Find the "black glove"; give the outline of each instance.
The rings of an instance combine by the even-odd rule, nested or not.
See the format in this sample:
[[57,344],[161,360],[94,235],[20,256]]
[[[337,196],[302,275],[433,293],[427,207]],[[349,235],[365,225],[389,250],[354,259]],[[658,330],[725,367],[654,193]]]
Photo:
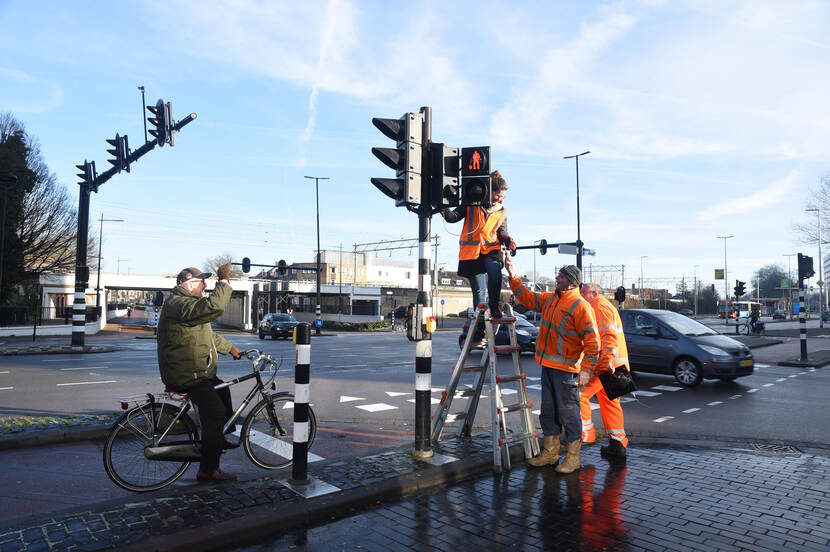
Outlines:
[[244,351],[243,351],[239,349],[234,346],[232,346],[229,352],[229,353],[235,360],[239,360],[241,357]]

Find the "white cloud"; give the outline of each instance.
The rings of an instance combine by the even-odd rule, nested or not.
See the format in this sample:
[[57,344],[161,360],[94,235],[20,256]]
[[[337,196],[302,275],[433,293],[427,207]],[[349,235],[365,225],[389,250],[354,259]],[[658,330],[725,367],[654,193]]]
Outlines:
[[57,83],[19,70],[0,67],[0,103],[2,109],[17,113],[44,113],[59,107],[63,102],[63,90]]
[[777,204],[784,198],[790,195],[802,176],[801,171],[796,169],[777,181],[771,183],[748,196],[740,197],[734,197],[722,203],[707,207],[697,213],[698,220],[709,221],[725,217],[732,217],[757,211]]

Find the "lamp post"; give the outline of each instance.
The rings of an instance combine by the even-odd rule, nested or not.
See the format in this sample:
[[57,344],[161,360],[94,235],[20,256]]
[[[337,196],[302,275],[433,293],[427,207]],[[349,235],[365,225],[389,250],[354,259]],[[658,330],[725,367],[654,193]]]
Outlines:
[[18,184],[18,178],[15,174],[5,173],[0,175],[0,181],[3,185],[3,197],[2,220],[0,220],[0,299],[2,296],[2,281],[4,265],[4,252],[5,234],[6,216],[7,194],[7,189],[10,184]]
[[315,334],[319,335],[321,331],[320,327],[321,323],[321,296],[320,281],[321,277],[320,272],[320,238],[319,215],[319,180],[328,180],[330,177],[324,177],[304,176],[304,178],[315,180],[316,215],[317,239],[316,266],[317,278],[316,282],[317,284],[316,297],[317,297],[316,312]]
[[792,288],[791,260],[791,257],[798,255],[796,254],[784,254],[783,256],[788,257],[788,285],[789,299],[788,318],[791,318],[793,313]]
[[823,327],[823,312],[824,308],[823,293],[824,282],[823,279],[823,262],[821,253],[822,233],[821,210],[817,208],[806,209],[807,212],[816,212],[818,221],[818,249],[819,271],[819,324],[822,329]]
[[644,255],[640,257],[641,270],[640,277],[640,288],[641,304],[644,308],[644,298],[643,275],[643,260],[649,257]]
[[724,240],[724,278],[725,300],[724,298],[725,306],[724,312],[725,314],[725,325],[728,325],[729,317],[730,313],[728,307],[729,301],[728,282],[727,259],[726,240],[734,237],[732,234],[727,236],[718,236],[715,238]]
[[696,319],[698,312],[698,287],[696,275],[696,269],[701,265],[694,265],[694,285],[695,289],[694,294],[694,315]]
[[582,153],[564,157],[563,159],[568,159],[575,158],[576,174],[576,191],[577,213],[577,267],[581,269],[582,267],[582,248],[583,244],[581,240],[580,215],[579,186],[579,174],[578,163],[579,157],[589,154],[591,151],[586,151]]
[[[533,291],[535,294],[537,290],[536,287],[537,276],[536,269],[536,248],[533,248]],[[536,240],[532,242],[534,246],[542,241],[540,240]]]
[[142,108],[141,112],[142,114],[142,118],[144,122],[144,128],[145,144],[147,141],[147,119],[145,115],[146,111],[145,92],[145,88],[143,85],[136,88],[141,92],[142,102]]
[[103,219],[103,212],[99,220],[100,222],[98,252],[98,263],[96,291],[96,309],[99,309],[99,317],[100,315],[100,286],[101,264],[102,235],[103,226],[103,222],[124,222],[124,219]]

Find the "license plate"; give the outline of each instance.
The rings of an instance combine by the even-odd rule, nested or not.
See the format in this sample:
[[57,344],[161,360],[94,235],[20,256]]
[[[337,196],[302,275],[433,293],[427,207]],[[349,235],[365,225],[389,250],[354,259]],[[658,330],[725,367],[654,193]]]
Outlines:
[[752,366],[754,362],[752,359],[747,359],[745,360],[741,360],[740,362],[740,366],[744,367],[748,366]]

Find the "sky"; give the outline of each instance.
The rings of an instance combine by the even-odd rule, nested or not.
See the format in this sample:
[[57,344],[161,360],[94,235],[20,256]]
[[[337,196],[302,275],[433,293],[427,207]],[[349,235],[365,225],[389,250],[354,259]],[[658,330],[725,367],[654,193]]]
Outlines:
[[[0,111],[10,111],[40,143],[45,162],[75,198],[78,193],[76,164],[95,159],[99,173],[108,167],[105,139],[125,133],[133,150],[145,141],[140,86],[145,86],[147,105],[170,100],[176,120],[192,112],[198,117],[175,136],[175,147],[156,148],[91,195],[91,231],[103,229],[103,270],[146,274],[173,273],[224,252],[260,264],[313,261],[316,244],[315,182],[304,176],[328,177],[319,181],[320,246],[348,253],[357,244],[417,237],[418,218],[376,190],[369,178],[395,175],[370,153],[373,146],[394,147],[371,123],[372,117],[394,118],[431,106],[433,140],[457,147],[491,145],[493,166],[507,179],[508,228],[518,245],[575,241],[578,228],[575,160],[562,157],[588,151],[578,165],[581,240],[597,255],[584,257],[585,272],[606,286],[631,285],[643,276],[647,287],[673,287],[679,278],[711,284],[726,255],[729,289],[764,265],[776,263],[788,269],[788,254],[799,252],[818,258],[817,245],[804,244],[792,226],[817,219],[803,210],[828,169],[830,154],[830,4],[823,2],[731,1],[512,2],[252,1],[126,1],[116,3],[0,0]],[[513,258],[518,272],[550,277],[574,256],[523,251]],[[456,269],[460,227],[435,216],[431,228],[440,236],[439,267]],[[417,262],[418,248],[377,255]]]

